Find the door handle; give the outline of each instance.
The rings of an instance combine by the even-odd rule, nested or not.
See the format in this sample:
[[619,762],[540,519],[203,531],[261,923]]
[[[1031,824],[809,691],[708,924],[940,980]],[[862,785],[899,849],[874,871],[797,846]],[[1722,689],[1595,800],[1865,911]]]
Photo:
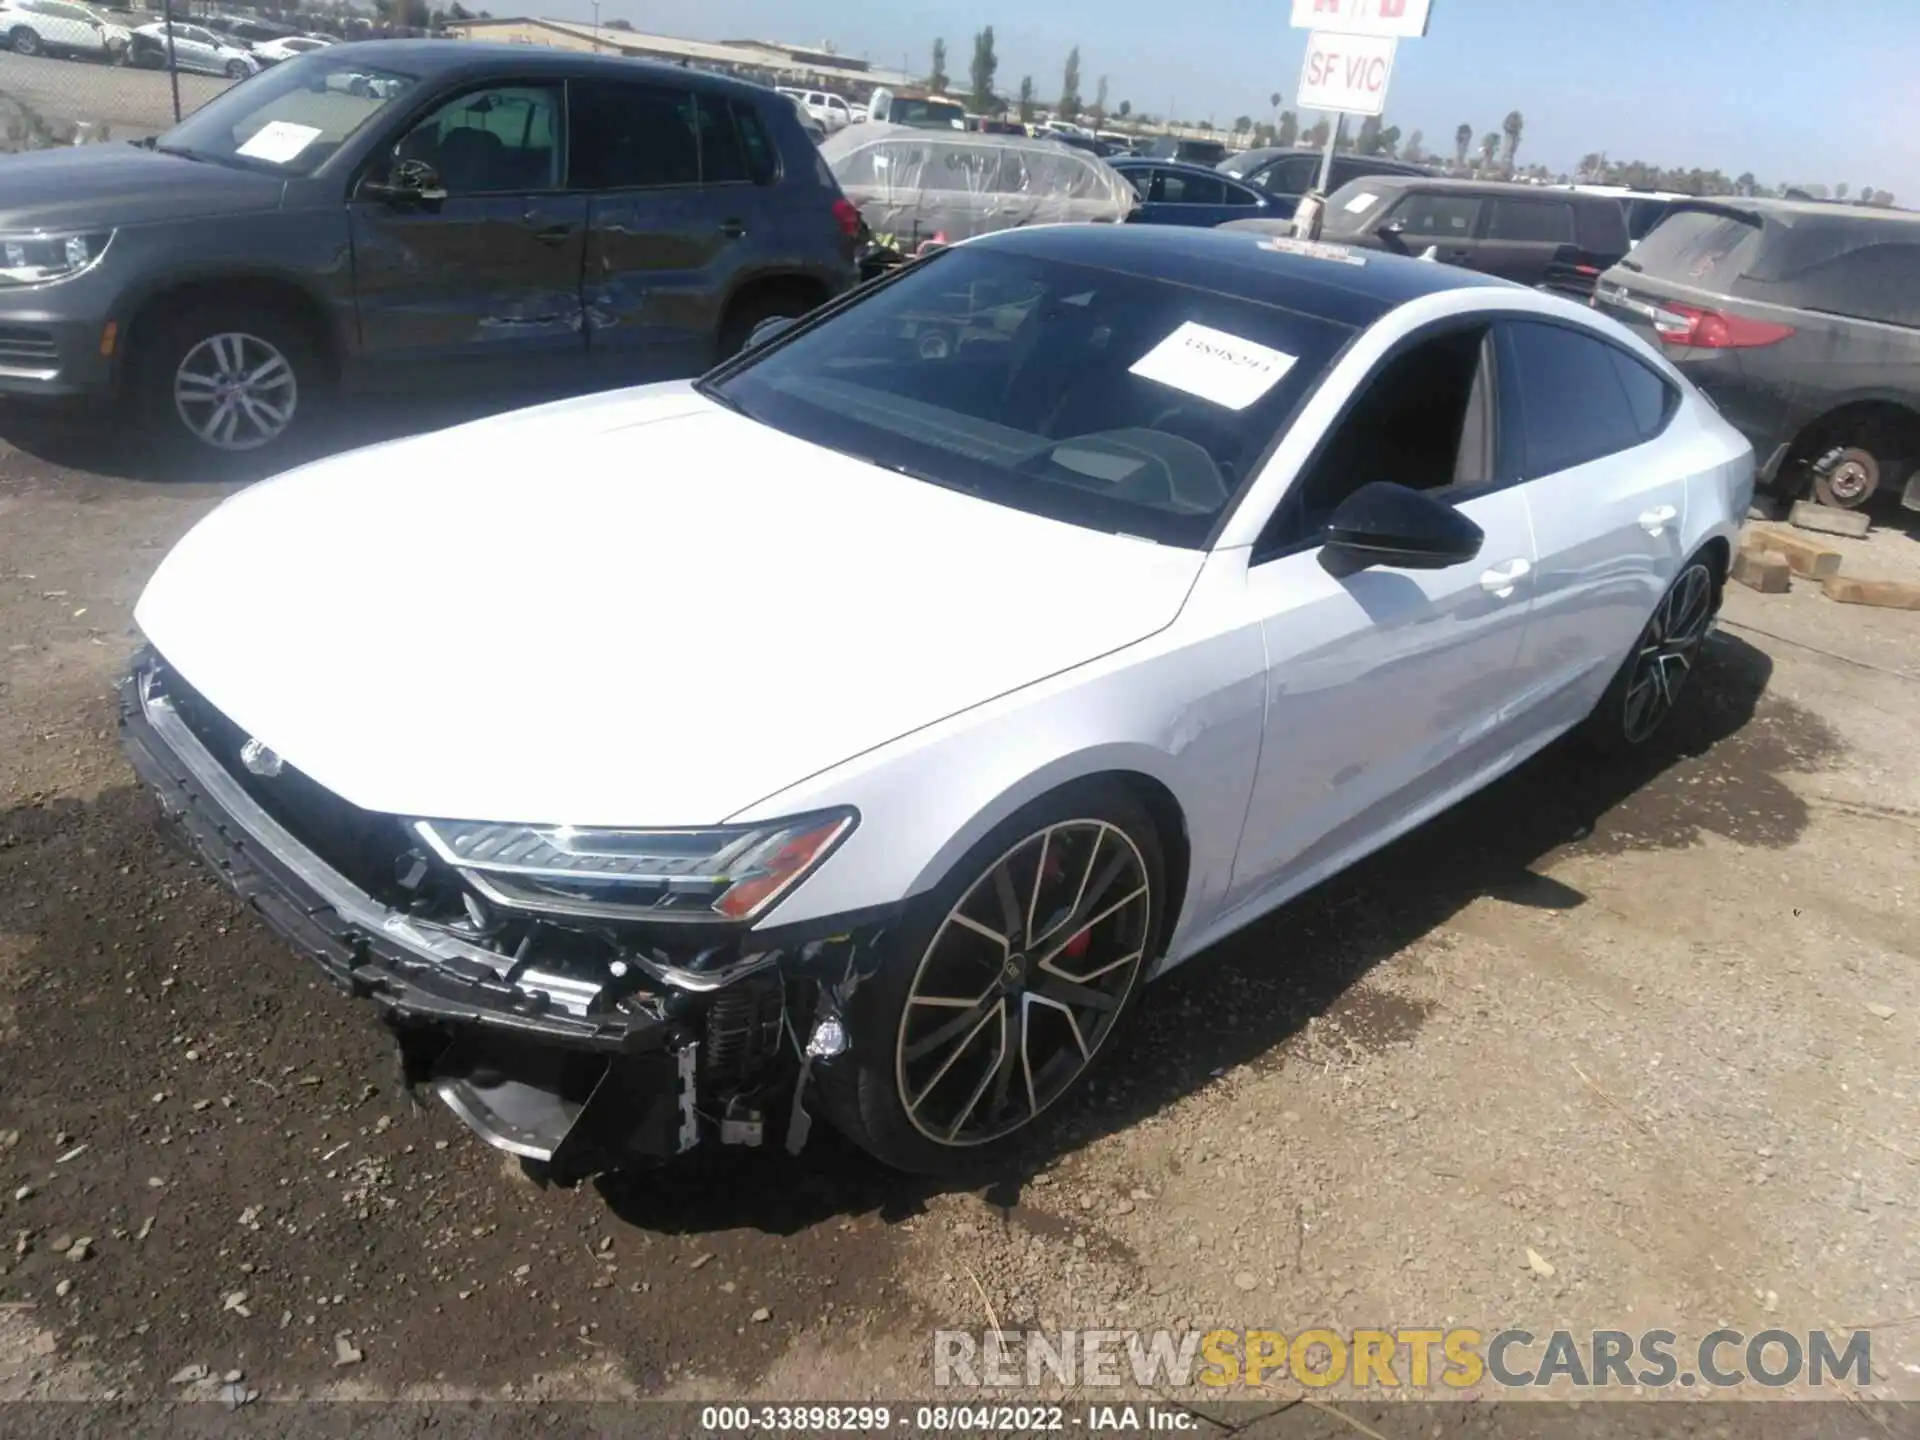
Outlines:
[[1522,558],[1516,558],[1485,570],[1480,578],[1480,585],[1485,592],[1498,598],[1509,598],[1514,592],[1518,581],[1526,577],[1532,569],[1530,562]]
[[1670,505],[1661,505],[1642,512],[1638,518],[1639,525],[1651,536],[1659,536],[1668,524],[1677,517],[1677,509]]
[[738,219],[728,219],[721,222],[718,228],[720,233],[724,236],[731,239],[743,238],[747,233],[747,228],[744,222]]
[[574,226],[566,224],[557,224],[534,232],[533,238],[540,243],[551,246],[557,246],[567,241],[574,232]]

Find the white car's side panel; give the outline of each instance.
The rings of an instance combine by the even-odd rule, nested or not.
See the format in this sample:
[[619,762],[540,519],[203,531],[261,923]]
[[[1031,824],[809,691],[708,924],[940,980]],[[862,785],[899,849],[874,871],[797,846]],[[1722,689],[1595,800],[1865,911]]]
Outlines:
[[1384,827],[1435,790],[1452,787],[1494,734],[1510,734],[1517,665],[1528,617],[1534,550],[1526,504],[1509,488],[1463,502],[1458,509],[1486,533],[1481,553],[1466,564],[1426,571],[1372,568],[1339,578],[1328,572],[1317,548],[1257,564],[1248,576],[1249,603],[1262,623],[1269,667],[1265,741],[1229,900],[1237,907],[1289,885],[1295,872],[1314,863],[1321,842],[1364,816],[1372,828]]

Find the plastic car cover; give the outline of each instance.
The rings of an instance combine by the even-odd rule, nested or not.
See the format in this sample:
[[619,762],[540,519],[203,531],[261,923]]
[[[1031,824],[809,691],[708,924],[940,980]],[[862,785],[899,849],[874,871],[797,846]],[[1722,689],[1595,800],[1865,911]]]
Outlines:
[[870,123],[846,127],[823,143],[820,150],[842,188],[880,242],[905,250],[939,237],[950,243],[988,232],[1037,223],[1123,221],[1139,200],[1126,179],[1099,157],[1052,141],[970,132],[947,133],[903,126]]

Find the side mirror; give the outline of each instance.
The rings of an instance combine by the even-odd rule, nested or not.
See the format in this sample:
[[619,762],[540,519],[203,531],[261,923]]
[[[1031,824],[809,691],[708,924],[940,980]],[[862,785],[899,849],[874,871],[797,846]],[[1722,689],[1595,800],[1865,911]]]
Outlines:
[[421,207],[434,208],[447,199],[448,195],[436,171],[423,160],[411,159],[397,162],[385,181],[366,181],[361,184],[360,193],[363,197],[380,201],[399,208]]
[[750,332],[744,348],[750,350],[763,346],[795,326],[798,322],[795,317],[776,316],[761,320]]
[[1457,510],[1425,493],[1392,483],[1374,481],[1359,488],[1335,509],[1326,526],[1324,548],[1357,568],[1376,566],[1397,569],[1443,569],[1472,560],[1479,553],[1485,536],[1481,528]]
[[1378,226],[1374,232],[1377,237],[1390,248],[1404,253],[1405,249],[1402,238],[1407,230],[1404,220],[1393,220]]

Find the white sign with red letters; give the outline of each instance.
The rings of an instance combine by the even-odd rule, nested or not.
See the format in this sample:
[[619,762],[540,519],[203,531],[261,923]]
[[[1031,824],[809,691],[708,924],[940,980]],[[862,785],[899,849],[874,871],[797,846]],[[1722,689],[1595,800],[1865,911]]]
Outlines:
[[1300,108],[1372,116],[1382,115],[1397,46],[1395,38],[1316,32],[1310,35],[1296,98]]

